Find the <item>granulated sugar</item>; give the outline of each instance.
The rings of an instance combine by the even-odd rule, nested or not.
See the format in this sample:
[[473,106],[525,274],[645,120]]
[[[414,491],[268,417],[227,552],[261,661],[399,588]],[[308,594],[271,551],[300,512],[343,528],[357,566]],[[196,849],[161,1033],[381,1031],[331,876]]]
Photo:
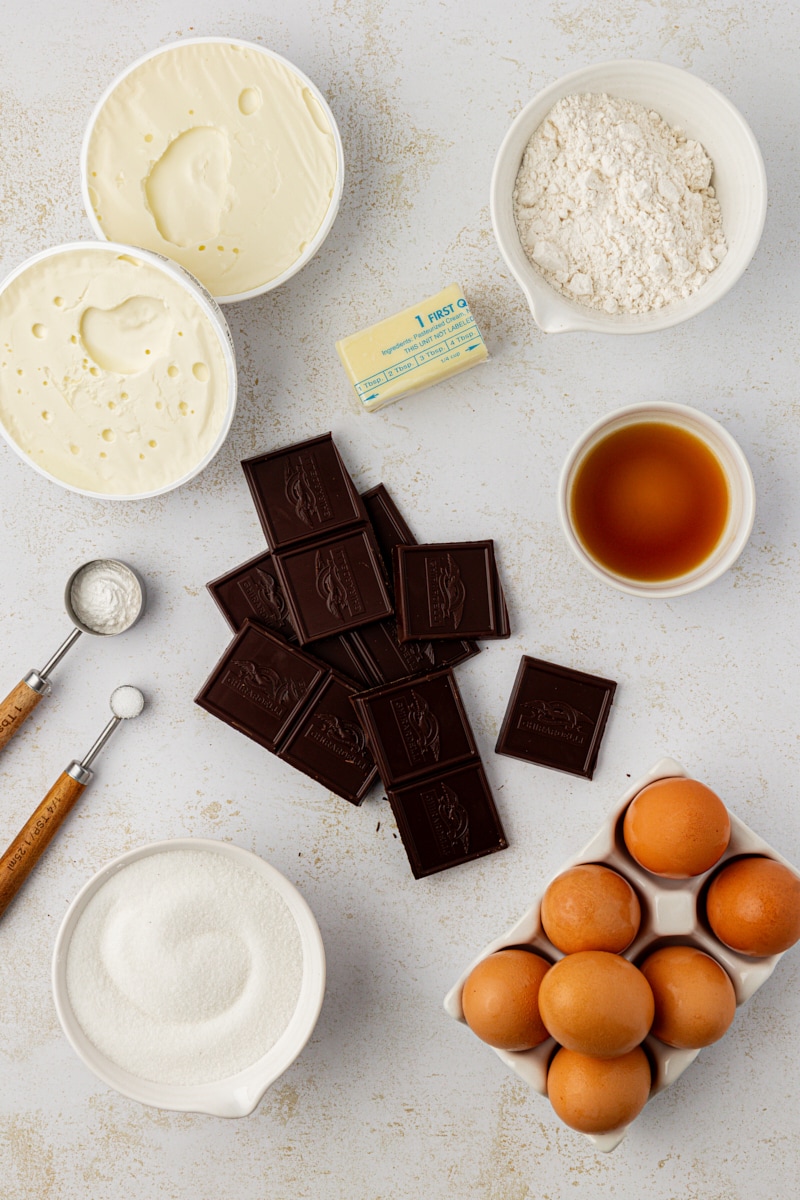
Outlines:
[[298,1001],[303,973],[303,956],[299,930],[284,900],[261,874],[217,852],[201,850],[175,850],[154,854],[134,862],[109,878],[88,903],[75,928],[68,949],[66,980],[71,1007],[87,1038],[115,1064],[142,1079],[165,1084],[202,1084],[226,1078],[254,1063],[275,1044],[290,1022]]
[[720,207],[711,184],[713,164],[703,147],[641,104],[608,95],[580,94],[560,99],[531,137],[522,160],[513,194],[514,214],[522,244],[529,259],[555,289],[579,303],[610,313],[645,313],[695,293],[726,254]]

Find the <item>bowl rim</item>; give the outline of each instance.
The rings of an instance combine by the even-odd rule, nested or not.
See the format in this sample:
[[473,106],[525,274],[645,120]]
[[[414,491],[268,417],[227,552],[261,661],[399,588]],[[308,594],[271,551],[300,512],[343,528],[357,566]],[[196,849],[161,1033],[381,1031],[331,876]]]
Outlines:
[[[656,332],[675,326],[708,309],[730,291],[747,269],[760,243],[766,218],[768,194],[765,166],[757,140],[741,112],[721,91],[693,72],[654,59],[612,59],[591,64],[559,77],[537,93],[518,113],[502,139],[494,161],[490,187],[490,213],[495,239],[504,261],[525,296],[535,322],[545,332],[587,332],[626,335]],[[512,214],[515,241],[503,231],[503,210],[510,198],[500,180],[511,153],[511,147],[520,129],[525,128],[531,135],[549,109],[564,93],[565,88],[575,85],[576,90],[585,92],[595,76],[617,70],[622,78],[643,69],[657,75],[691,80],[690,86],[713,96],[736,124],[752,156],[755,174],[752,184],[757,213],[742,244],[741,263],[721,290],[708,296],[704,285],[689,297],[644,314],[605,314],[571,300],[555,290],[531,263],[523,276],[511,247],[521,246]],[[551,311],[547,316],[540,313],[543,304]]]
[[[55,1009],[63,1033],[82,1063],[105,1084],[132,1100],[165,1110],[202,1113],[231,1119],[248,1115],[254,1110],[269,1087],[292,1065],[310,1040],[322,1009],[326,983],[326,956],[320,930],[312,910],[297,888],[275,867],[260,856],[235,844],[214,839],[182,837],[149,843],[127,851],[108,862],[83,885],[68,906],[57,932],[51,963],[51,985]],[[111,1062],[84,1034],[71,1008],[66,987],[66,966],[69,944],[75,927],[89,901],[111,876],[137,860],[176,850],[200,850],[220,854],[259,872],[285,901],[298,928],[303,946],[304,963],[300,997],[290,1024],[272,1048],[258,1060],[230,1077],[209,1083],[190,1085],[164,1084],[142,1079]],[[297,1019],[302,1007],[302,1020]]]
[[[701,410],[690,406],[668,401],[644,401],[615,409],[594,421],[573,444],[560,471],[557,487],[557,498],[559,522],[566,541],[578,561],[598,579],[622,592],[649,599],[668,599],[692,593],[716,581],[734,564],[743,551],[751,534],[755,519],[756,501],[755,483],[749,463],[737,441],[721,423]],[[695,426],[700,425],[713,438],[722,443],[733,461],[742,491],[742,514],[730,544],[713,567],[703,572],[703,562],[691,571],[672,580],[648,584],[626,579],[599,565],[582,545],[573,528],[569,510],[569,485],[575,465],[591,441],[605,429],[610,429],[618,420],[639,415],[644,423],[648,418],[673,418],[675,423],[697,435]],[[713,551],[704,562],[708,563],[713,555]]]
[[229,326],[217,303],[201,282],[179,264],[154,251],[124,243],[102,240],[88,239],[83,241],[70,241],[46,248],[25,259],[0,281],[0,297],[20,275],[41,260],[74,250],[102,251],[141,258],[173,279],[196,301],[210,322],[218,338],[226,369],[227,390],[226,411],[217,437],[201,461],[177,479],[156,489],[135,493],[108,493],[86,489],[65,481],[43,468],[16,443],[0,418],[0,435],[22,460],[44,478],[71,492],[99,501],[139,501],[163,495],[184,485],[202,472],[219,452],[228,436],[236,410],[238,390],[238,373],[233,341]]
[[85,213],[96,237],[105,241],[105,232],[96,217],[89,193],[88,162],[89,146],[95,124],[103,107],[113,92],[125,78],[149,60],[181,47],[200,44],[222,44],[238,46],[259,52],[283,65],[301,80],[312,93],[326,116],[332,132],[336,155],[336,177],[328,207],[319,228],[301,256],[279,276],[265,284],[237,293],[212,297],[218,305],[231,304],[251,299],[271,291],[285,283],[303,268],[316,254],[326,239],[337,217],[343,191],[345,168],[343,145],[340,130],[327,100],[317,85],[293,62],[277,52],[250,40],[223,36],[201,36],[175,40],[142,55],[121,71],[108,85],[94,106],[82,138],[80,153],[80,172],[81,192]]

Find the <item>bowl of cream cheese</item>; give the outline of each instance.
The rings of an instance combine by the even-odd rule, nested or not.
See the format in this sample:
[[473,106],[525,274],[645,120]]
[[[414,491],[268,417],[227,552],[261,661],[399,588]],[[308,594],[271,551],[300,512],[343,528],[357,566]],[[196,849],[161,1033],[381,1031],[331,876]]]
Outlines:
[[515,118],[498,151],[492,178],[490,205],[496,240],[505,260],[524,293],[537,325],[546,332],[586,331],[619,334],[650,332],[673,326],[709,308],[732,288],[746,269],[758,245],[766,216],[767,188],[763,161],[754,134],[733,104],[714,87],[686,71],[658,62],[624,60],[593,65],[562,77],[534,97]]
[[175,839],[139,847],[110,862],[81,889],[65,915],[53,949],[52,980],[55,1006],[64,1034],[80,1058],[102,1081],[127,1097],[159,1108],[237,1118],[252,1113],[269,1086],[291,1066],[311,1037],[322,1006],[326,978],[324,949],[317,922],[303,897],[281,873],[258,856],[233,844],[205,839]]
[[86,212],[97,236],[132,243],[169,257],[192,273],[221,304],[244,300],[276,288],[297,273],[318,251],[334,223],[343,189],[344,159],[340,134],[331,110],[317,86],[292,63],[267,48],[236,38],[191,38],[162,47],[136,61],[110,84],[90,117],[81,152],[82,189]]
[[77,242],[50,248],[21,263],[0,285],[0,433],[12,448],[40,474],[68,489],[98,499],[143,499],[165,493],[191,480],[209,464],[227,437],[235,410],[237,390],[236,363],[229,329],[216,302],[182,267],[154,253],[114,242]]

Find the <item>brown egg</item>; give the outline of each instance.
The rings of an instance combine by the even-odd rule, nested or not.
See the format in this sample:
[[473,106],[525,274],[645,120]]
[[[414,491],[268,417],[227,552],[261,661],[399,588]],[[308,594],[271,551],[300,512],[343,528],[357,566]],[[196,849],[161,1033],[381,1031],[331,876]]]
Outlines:
[[540,1017],[538,1000],[541,982],[550,968],[550,963],[535,953],[517,949],[505,949],[490,955],[474,968],[465,982],[462,993],[462,1007],[466,1021],[475,1034],[489,1045],[506,1050],[519,1051],[531,1048],[546,1040],[549,1035]]
[[611,953],[599,951],[583,951],[566,957],[552,967],[543,980],[539,994],[539,1005],[543,1022],[556,1041],[576,1052],[603,1058],[613,1058],[627,1053],[643,1040],[650,1028],[654,1013],[653,996],[649,985],[639,970],[627,960]]
[[628,882],[615,871],[599,864],[582,864],[571,868],[555,879],[546,890],[541,904],[541,921],[548,938],[558,949],[568,954],[586,950],[601,950],[619,954],[630,945],[639,929],[641,912],[636,894]]
[[625,813],[623,831],[626,847],[636,861],[647,870],[655,874],[671,878],[689,878],[710,870],[726,850],[730,839],[730,820],[725,806],[713,790],[694,780],[673,778],[655,781],[637,794]]
[[760,857],[750,857],[737,860],[724,867],[712,881],[707,896],[707,916],[713,932],[728,947],[743,954],[755,957],[770,956],[784,951],[800,939],[800,881],[793,871],[772,859]]
[[599,1059],[564,1048],[559,1050],[552,1061],[547,1078],[548,1096],[557,1115],[570,1127],[585,1133],[602,1133],[621,1128],[635,1119],[647,1101],[651,1086],[651,1069],[646,1053],[638,1046],[623,1056],[612,1059]]
[[697,1049],[711,1044],[723,1036],[735,1016],[736,1000],[732,982],[721,966],[710,956],[691,946],[674,945],[657,950],[643,962],[640,969],[652,988],[655,1004],[655,1014],[651,1033],[669,1046],[684,1049]]

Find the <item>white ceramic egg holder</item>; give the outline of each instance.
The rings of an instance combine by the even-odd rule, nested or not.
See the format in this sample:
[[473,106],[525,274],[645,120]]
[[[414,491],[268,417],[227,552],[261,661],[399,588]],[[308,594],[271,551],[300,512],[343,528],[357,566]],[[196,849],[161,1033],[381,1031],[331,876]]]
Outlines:
[[[716,958],[727,972],[734,986],[737,1005],[745,1003],[771,975],[782,955],[752,959],[731,951],[715,938],[698,912],[698,898],[710,876],[718,869],[719,863],[709,873],[687,880],[671,880],[651,875],[636,864],[623,845],[621,818],[632,799],[647,785],[662,778],[688,777],[681,765],[669,758],[663,758],[646,774],[628,788],[593,839],[579,853],[564,863],[553,878],[573,866],[585,863],[604,863],[628,879],[637,892],[643,910],[640,932],[623,956],[637,963],[646,952],[672,943],[690,944]],[[507,947],[529,946],[554,962],[565,956],[549,942],[540,924],[541,896],[504,935],[490,942],[462,974],[445,999],[444,1008],[451,1017],[465,1024],[461,1001],[463,985],[473,968],[491,953]],[[699,1050],[677,1050],[648,1035],[644,1043],[654,1071],[650,1100],[675,1081],[697,1056]],[[549,1064],[557,1045],[552,1037],[537,1047],[524,1052],[494,1051],[511,1069],[540,1094],[547,1096],[546,1080]],[[731,842],[720,863],[745,854],[759,854],[773,858],[797,873],[792,865],[731,813]],[[601,1135],[586,1135],[599,1151],[611,1151],[625,1138],[627,1126]]]

